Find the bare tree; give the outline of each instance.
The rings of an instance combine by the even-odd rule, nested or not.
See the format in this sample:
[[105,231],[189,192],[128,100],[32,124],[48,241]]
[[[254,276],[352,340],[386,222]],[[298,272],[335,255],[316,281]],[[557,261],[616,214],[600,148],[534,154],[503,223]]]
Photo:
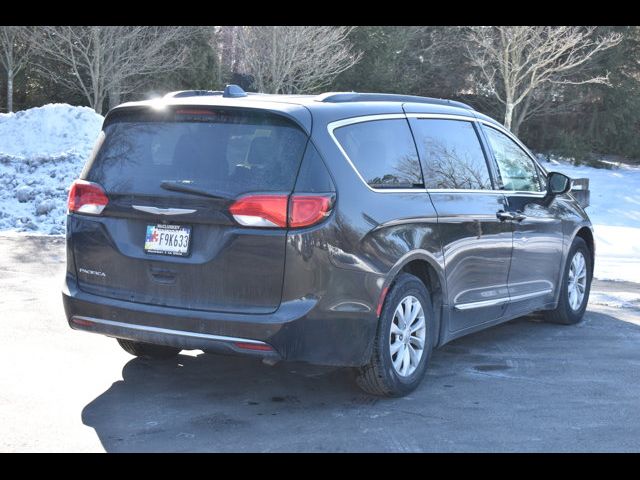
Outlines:
[[611,34],[597,38],[594,33],[596,27],[554,26],[492,26],[490,27],[475,27],[469,30],[467,53],[473,64],[478,67],[486,91],[504,105],[504,126],[517,134],[521,123],[529,116],[533,94],[549,84],[578,85],[593,83],[609,84],[608,75],[589,75],[588,65],[597,54],[619,44],[622,39],[621,34]]
[[230,74],[238,69],[240,58],[239,31],[242,27],[238,26],[216,26],[211,37],[210,45],[213,50],[218,53],[218,69],[216,83],[220,85]]
[[15,76],[25,67],[28,62],[31,48],[30,35],[30,31],[28,27],[24,26],[0,26],[0,63],[3,67],[5,71],[7,80],[7,112],[13,112],[13,86]]
[[111,108],[119,103],[122,95],[133,92],[144,80],[144,76],[155,75],[174,71],[183,67],[188,57],[188,43],[197,27],[111,26],[52,26],[39,28],[39,37],[36,49],[44,61],[38,62],[37,67],[62,85],[83,95],[95,112],[102,113],[105,100],[108,97]]
[[347,39],[352,27],[310,26],[245,26],[238,30],[241,53],[241,68],[253,76],[256,89],[261,92],[270,93],[292,93],[316,91],[329,84],[334,77],[349,68],[359,61],[361,53],[353,52]]

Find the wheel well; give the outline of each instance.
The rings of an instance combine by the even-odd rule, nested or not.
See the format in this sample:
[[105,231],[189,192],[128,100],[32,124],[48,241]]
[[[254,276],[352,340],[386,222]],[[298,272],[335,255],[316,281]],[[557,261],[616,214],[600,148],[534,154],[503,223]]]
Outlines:
[[436,321],[436,346],[439,342],[441,325],[443,296],[443,291],[439,276],[436,271],[427,261],[421,260],[413,260],[402,267],[401,272],[405,272],[413,275],[419,278],[425,285],[431,296],[434,317]]
[[581,238],[584,240],[588,247],[591,255],[592,265],[594,264],[594,256],[595,252],[593,235],[591,231],[588,227],[583,227],[577,232],[576,236]]

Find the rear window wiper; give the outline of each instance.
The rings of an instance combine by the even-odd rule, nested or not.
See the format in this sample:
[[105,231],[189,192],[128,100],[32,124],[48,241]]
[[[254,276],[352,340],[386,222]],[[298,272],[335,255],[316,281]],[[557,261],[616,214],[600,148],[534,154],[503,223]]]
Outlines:
[[165,180],[160,183],[160,187],[166,190],[188,193],[217,199],[231,200],[233,197],[218,194],[210,192],[195,185],[191,181],[183,180]]

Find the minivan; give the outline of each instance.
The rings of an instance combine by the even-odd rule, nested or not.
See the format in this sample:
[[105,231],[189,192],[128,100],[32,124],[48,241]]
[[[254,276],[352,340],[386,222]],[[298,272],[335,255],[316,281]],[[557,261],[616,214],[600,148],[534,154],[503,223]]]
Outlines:
[[123,350],[139,357],[164,358],[175,356],[183,349],[256,356],[266,362],[293,361],[355,368],[359,385],[370,394],[399,397],[415,389],[423,377],[433,349],[462,336],[538,311],[551,322],[573,325],[583,317],[588,301],[595,254],[593,230],[587,214],[571,193],[571,180],[561,173],[547,172],[522,142],[494,120],[461,102],[405,95],[349,92],[314,95],[251,94],[232,84],[223,91],[181,91],[157,99],[121,104],[108,112],[91,157],[69,191],[67,226],[67,268],[62,298],[70,328],[116,337]]

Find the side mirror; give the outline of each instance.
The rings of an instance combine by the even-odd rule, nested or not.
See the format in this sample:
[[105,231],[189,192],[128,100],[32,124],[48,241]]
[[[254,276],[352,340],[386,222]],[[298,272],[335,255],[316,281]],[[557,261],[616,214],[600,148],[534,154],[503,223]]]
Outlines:
[[561,173],[557,172],[549,172],[547,179],[547,194],[552,195],[558,195],[566,193],[571,190],[571,179],[567,176]]

